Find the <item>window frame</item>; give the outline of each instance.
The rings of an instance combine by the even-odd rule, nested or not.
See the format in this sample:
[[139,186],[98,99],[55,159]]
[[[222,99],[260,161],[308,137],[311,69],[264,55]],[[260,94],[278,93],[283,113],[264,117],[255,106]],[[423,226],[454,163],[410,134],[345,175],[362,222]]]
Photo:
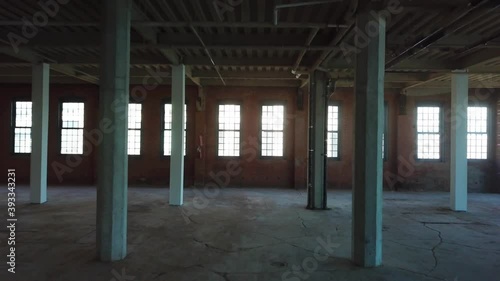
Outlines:
[[[338,100],[333,100],[328,102],[326,112],[326,117],[325,115],[326,120],[325,129],[326,127],[325,138],[325,153],[327,156],[327,162],[328,160],[337,161],[342,161],[341,149],[342,147],[341,143],[341,139],[342,133],[341,134],[342,115],[342,101]],[[336,157],[331,156],[333,157],[328,156],[328,133],[332,131],[328,131],[328,107],[331,106],[337,106],[338,108],[338,128],[337,132],[338,140],[338,153]]]
[[389,119],[389,103],[386,101],[384,101],[384,116],[383,121],[384,119],[383,134],[384,138],[383,149],[382,158],[385,163],[388,159],[389,154],[388,152],[389,134],[389,123],[388,125]]
[[[287,144],[286,140],[287,108],[287,102],[284,100],[266,100],[260,102],[259,109],[259,137],[258,141],[259,147],[258,146],[259,152],[259,158],[265,160],[286,159],[286,154]],[[262,122],[263,106],[283,106],[284,110],[283,114],[283,156],[266,156],[262,155],[263,150],[262,147],[263,125]],[[240,122],[242,124],[241,119],[240,118]],[[240,123],[240,131],[241,129],[241,125]],[[241,140],[241,134],[240,137]]]
[[[85,153],[83,150],[85,146],[85,131],[87,123],[87,103],[85,98],[79,97],[63,97],[65,98],[60,98],[58,101],[58,132],[57,136],[58,148],[58,155],[62,156],[67,155],[84,155]],[[63,103],[83,103],[84,105],[84,115],[83,119],[84,121],[84,125],[82,129],[83,130],[82,153],[80,154],[65,154],[61,153],[62,145],[61,140],[62,142],[62,134],[63,126],[62,115]]]
[[[127,155],[128,157],[137,158],[141,158],[144,152],[143,149],[144,145],[143,144],[143,124],[144,120],[143,115],[144,109],[144,105],[142,102],[138,102],[130,100],[127,106]],[[140,104],[141,106],[141,125],[140,129],[132,129],[128,128],[128,121],[129,123],[128,116],[128,112],[130,104]],[[139,154],[128,154],[128,136],[129,130],[136,130],[140,131],[140,149]]]
[[[445,158],[445,142],[444,144],[445,132],[444,116],[445,112],[444,107],[442,102],[430,101],[421,101],[415,103],[414,117],[415,147],[415,153],[414,157],[415,161],[422,162],[444,162]],[[440,142],[439,145],[439,158],[435,159],[418,158],[418,153],[418,107],[439,107],[439,134],[438,132]]]
[[[10,140],[10,153],[12,156],[23,157],[30,157],[32,152],[28,153],[16,153],[15,150],[15,144],[16,112],[16,102],[32,102],[31,98],[29,96],[25,95],[26,96],[22,96],[14,97],[11,101],[11,107]],[[32,104],[32,117],[33,115],[33,102]],[[33,126],[30,127],[32,135],[32,132]],[[33,148],[31,145],[31,152]]]
[[[494,122],[492,121],[494,117],[494,112],[489,104],[484,102],[479,103],[475,102],[469,100],[467,108],[472,107],[486,107],[486,131],[485,133],[487,137],[486,145],[487,147],[486,159],[471,158],[470,160],[467,156],[467,161],[476,162],[481,162],[490,160],[492,156],[491,152],[492,153],[495,149],[494,145],[496,144],[491,140],[490,135],[493,131]],[[467,140],[469,134],[468,127],[466,124],[466,132]],[[468,123],[468,112],[467,110],[466,119]],[[468,154],[468,140],[467,143],[467,149],[466,154]]]
[[[165,138],[164,135],[166,130],[165,127],[165,105],[168,104],[172,104],[172,100],[171,97],[167,97],[162,99],[161,108],[161,119],[160,130],[161,134],[160,139],[160,156],[163,157],[169,158],[172,156],[170,155],[165,155],[164,146],[165,142]],[[189,99],[185,98],[184,104],[186,108],[185,133],[185,146],[186,148],[184,157],[187,157],[189,155],[188,142],[189,142],[188,131],[189,124],[188,119],[189,113],[188,100]]]
[[[242,157],[243,145],[243,133],[244,131],[243,126],[244,122],[243,121],[244,111],[243,102],[238,99],[222,99],[218,100],[217,99],[214,116],[215,120],[215,131],[216,129],[215,136],[215,157],[221,159],[239,159]],[[240,135],[239,152],[239,156],[223,156],[219,155],[219,118],[219,105],[238,105],[240,108],[240,130],[239,128]]]

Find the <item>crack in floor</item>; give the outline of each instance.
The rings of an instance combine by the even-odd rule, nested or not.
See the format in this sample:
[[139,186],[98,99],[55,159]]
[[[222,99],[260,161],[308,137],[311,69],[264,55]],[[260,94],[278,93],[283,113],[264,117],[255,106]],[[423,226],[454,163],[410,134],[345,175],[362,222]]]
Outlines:
[[254,231],[254,233],[260,234],[266,236],[270,238],[271,238],[275,239],[282,242],[280,243],[276,243],[272,245],[286,244],[296,248],[301,249],[305,251],[310,252],[314,254],[315,252],[312,250],[301,247],[291,243],[285,240],[274,236],[259,232]]
[[264,247],[266,246],[264,245],[252,247],[237,247],[233,250],[230,250],[222,248],[217,247],[209,244],[209,243],[193,238],[193,241],[204,245],[205,247],[228,253],[235,253],[240,252],[247,251]]
[[434,260],[434,264],[433,268],[429,271],[429,273],[434,271],[437,268],[438,264],[438,258],[437,258],[435,250],[443,243],[443,240],[442,235],[440,231],[435,229],[428,226],[427,223],[423,222],[424,227],[425,227],[433,231],[438,233],[438,236],[440,240],[438,244],[437,244],[431,249],[433,256]]
[[303,227],[304,228],[308,228],[306,224],[305,225],[305,220],[300,216],[299,212],[296,212],[298,217],[301,221],[301,223]]
[[446,281],[446,279],[441,278],[429,275],[429,274],[424,273],[415,271],[400,267],[395,267],[401,270],[409,272],[413,274],[421,275],[431,279],[443,281]]

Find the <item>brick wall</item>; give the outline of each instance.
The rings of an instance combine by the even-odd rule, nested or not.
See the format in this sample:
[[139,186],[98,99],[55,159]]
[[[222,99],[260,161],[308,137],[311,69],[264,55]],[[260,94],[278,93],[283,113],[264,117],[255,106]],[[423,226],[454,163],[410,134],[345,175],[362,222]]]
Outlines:
[[[203,89],[205,95],[204,110],[197,110],[198,87],[188,86],[186,90],[187,114],[187,153],[185,161],[185,185],[201,185],[216,181],[233,186],[276,186],[305,189],[306,185],[307,157],[307,92],[303,98],[303,109],[298,109],[296,88],[268,87],[207,87]],[[449,186],[449,124],[445,124],[444,138],[445,146],[443,162],[414,162],[413,157],[416,148],[415,137],[415,104],[420,101],[441,101],[445,110],[449,109],[449,96],[408,97],[404,99],[398,92],[386,91],[385,98],[388,108],[387,158],[384,162],[384,185],[387,189],[410,190],[448,190]],[[63,176],[63,181],[59,182],[51,163],[57,162],[68,165],[67,156],[59,154],[58,104],[61,99],[77,96],[85,100],[85,130],[90,131],[98,127],[98,87],[85,85],[55,85],[50,86],[49,164],[48,179],[50,184],[93,184],[96,180],[97,148],[82,159],[81,163]],[[129,179],[132,184],[168,185],[170,171],[169,158],[162,155],[162,104],[170,95],[170,86],[161,86],[149,92],[143,103],[142,155],[129,157]],[[333,188],[351,188],[352,176],[353,129],[354,103],[352,89],[338,88],[331,99],[340,104],[340,158],[327,160],[327,184]],[[0,85],[0,132],[4,137],[0,138],[0,169],[16,168],[18,181],[27,183],[29,179],[29,155],[12,155],[11,150],[11,102],[18,97],[29,97],[31,93],[30,85]],[[238,100],[242,106],[242,157],[234,159],[217,157],[216,120],[217,105],[223,100]],[[487,101],[491,106],[494,118],[492,151],[490,161],[469,162],[469,191],[500,191],[500,187],[496,183],[500,182],[500,94],[495,93]],[[272,159],[260,157],[259,143],[260,121],[260,106],[267,101],[278,101],[286,105],[285,147],[284,157]],[[201,155],[197,150],[201,137],[203,144]],[[406,112],[401,111],[401,102],[406,104]],[[227,177],[227,169],[236,171]]]

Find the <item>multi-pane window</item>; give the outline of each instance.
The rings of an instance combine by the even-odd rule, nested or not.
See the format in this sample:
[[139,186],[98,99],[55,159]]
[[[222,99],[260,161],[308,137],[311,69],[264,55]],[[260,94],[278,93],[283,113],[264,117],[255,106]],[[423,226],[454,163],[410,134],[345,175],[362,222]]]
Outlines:
[[14,125],[14,153],[31,153],[31,138],[32,116],[32,101],[16,101],[14,104]]
[[83,140],[84,118],[84,102],[63,102],[61,108],[61,154],[83,154]]
[[218,110],[218,156],[240,156],[240,126],[241,116],[240,105],[234,104],[220,104]]
[[339,137],[339,106],[333,105],[328,106],[327,121],[327,157],[339,158],[339,141],[338,143]]
[[487,107],[473,106],[475,107],[468,107],[467,116],[467,159],[487,159],[488,146],[487,123],[488,125],[487,118],[488,113]]
[[[163,148],[164,154],[165,156],[169,156],[171,155],[172,125],[172,105],[170,104],[165,104],[164,107],[164,137],[163,142],[164,140]],[[184,107],[184,155],[186,155],[186,132],[187,126],[186,128],[187,121],[186,116],[187,118],[187,109],[185,104]]]
[[262,108],[261,125],[262,123],[261,144],[262,142],[261,153],[262,156],[283,156],[284,144],[284,117],[285,111],[284,105],[263,105]]
[[142,116],[142,104],[138,103],[130,103],[128,106],[128,155],[140,155],[141,149],[141,138]]
[[387,144],[385,138],[386,134],[388,134],[388,107],[386,103],[384,106],[383,130],[382,137],[382,157],[385,161],[387,158],[387,150],[386,148]]
[[418,106],[417,109],[417,159],[440,159],[441,156],[440,151],[441,141],[440,143],[441,133],[441,118],[440,107],[436,106]]

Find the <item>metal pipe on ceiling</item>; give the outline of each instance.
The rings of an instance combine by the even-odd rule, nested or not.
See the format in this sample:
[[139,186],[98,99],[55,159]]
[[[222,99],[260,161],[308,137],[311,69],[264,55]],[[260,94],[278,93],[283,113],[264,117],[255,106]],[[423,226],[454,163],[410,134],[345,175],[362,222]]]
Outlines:
[[494,42],[490,42],[500,37],[500,30],[492,35],[484,39],[479,42],[472,45],[467,46],[461,51],[458,54],[459,57],[462,57],[474,51],[479,48],[495,48],[500,47]]
[[[131,25],[135,27],[188,27],[192,26],[197,27],[224,27],[247,28],[318,28],[322,29],[329,28],[346,28],[349,26],[342,24],[314,23],[281,23],[277,25],[272,23],[260,22],[213,22],[209,21],[187,22],[175,22],[153,21],[132,21]],[[100,27],[100,22],[73,22],[49,21],[45,26],[68,27]],[[4,20],[0,20],[0,26],[24,26],[26,22],[20,21]]]
[[[458,30],[468,24],[468,22],[460,25],[459,27],[453,28],[453,25],[464,18],[469,15],[474,11],[487,4],[491,1],[487,0],[483,0],[481,1],[470,1],[465,9],[465,11],[461,13],[455,18],[429,35],[413,44],[412,46],[406,49],[390,60],[386,64],[386,68],[390,68],[394,66],[403,60],[411,57],[415,55],[424,49],[450,34]],[[490,12],[500,7],[500,4],[496,4],[490,11]],[[484,13],[478,16],[484,16]]]
[[217,65],[215,63],[207,47],[199,34],[194,26],[190,26],[191,29],[195,35],[199,40],[203,47],[210,60],[216,71],[217,72],[220,79],[223,84],[226,85],[225,81],[224,80],[221,75]]
[[295,73],[300,65],[301,62],[307,50],[309,50],[312,42],[317,34],[319,30],[318,28],[314,28],[316,29],[312,29],[306,41],[306,48],[303,48],[300,53],[292,69],[292,73],[296,74]]

